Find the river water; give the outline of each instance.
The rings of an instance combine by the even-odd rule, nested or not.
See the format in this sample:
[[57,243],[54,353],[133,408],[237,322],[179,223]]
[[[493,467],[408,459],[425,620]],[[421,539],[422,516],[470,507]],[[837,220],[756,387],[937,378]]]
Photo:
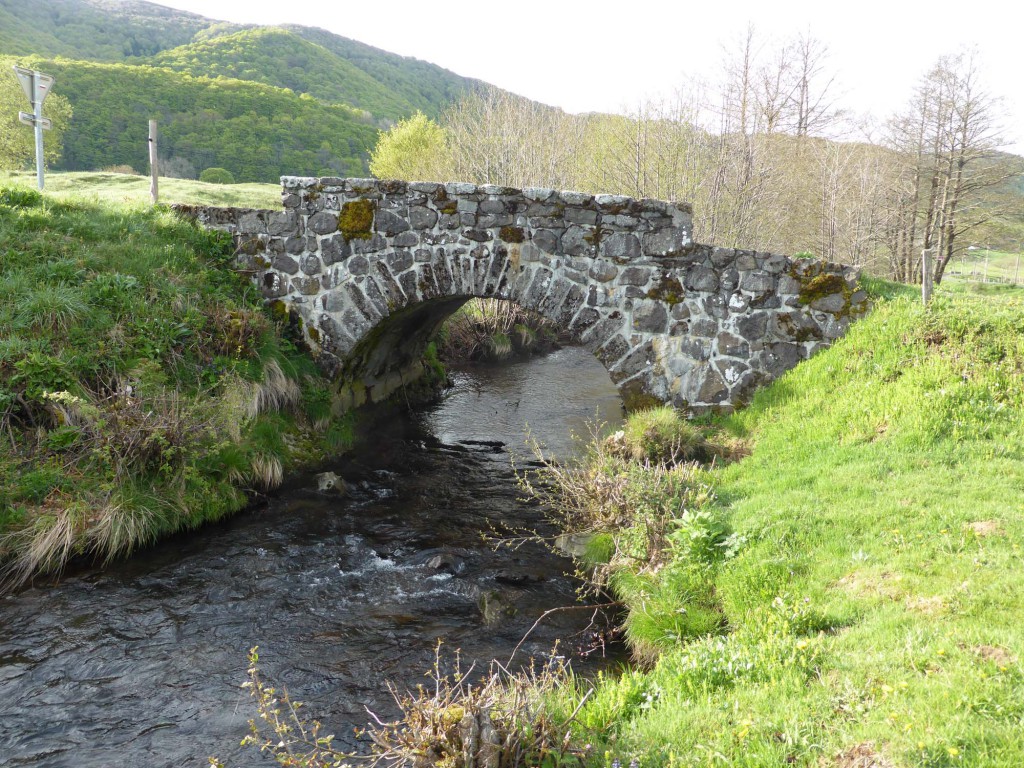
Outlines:
[[[585,434],[588,421],[618,422],[622,405],[604,369],[585,350],[568,348],[525,362],[455,374],[455,387],[443,403],[382,421],[366,444],[324,468],[345,478],[346,495],[318,492],[313,475],[296,478],[271,499],[218,525],[175,538],[106,569],[81,569],[53,586],[35,587],[0,599],[0,766],[94,767],[203,766],[215,754],[232,766],[273,763],[238,745],[255,710],[245,689],[246,651],[258,643],[264,677],[285,688],[345,744],[355,747],[353,728],[367,724],[367,707],[385,718],[395,714],[386,682],[405,688],[423,682],[439,639],[480,671],[492,657],[505,661],[545,610],[575,603],[570,562],[536,543],[495,549],[484,537],[506,526],[544,529],[542,514],[522,501],[510,458],[528,462],[527,433],[558,457],[572,453],[571,433]],[[515,659],[543,658],[560,638],[563,654],[586,645],[591,611],[575,609],[552,614],[527,636]],[[480,608],[482,600],[498,601],[503,618],[487,626]],[[572,660],[576,670],[592,669],[602,661],[594,654]]]

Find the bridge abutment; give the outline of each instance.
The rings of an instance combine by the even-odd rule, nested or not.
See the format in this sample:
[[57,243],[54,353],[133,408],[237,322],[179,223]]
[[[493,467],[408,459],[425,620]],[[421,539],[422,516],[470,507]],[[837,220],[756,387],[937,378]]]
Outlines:
[[301,319],[304,337],[324,367],[348,385],[341,388],[341,406],[379,400],[420,373],[423,349],[445,318],[473,296],[511,300],[546,317],[596,355],[630,404],[658,401],[699,410],[730,408],[744,401],[757,386],[772,380],[835,339],[867,308],[867,295],[859,289],[857,271],[839,264],[697,244],[692,241],[691,208],[686,204],[541,189],[357,179],[283,177],[283,211],[181,207],[202,224],[234,234],[239,268],[250,273],[269,301],[281,301]]

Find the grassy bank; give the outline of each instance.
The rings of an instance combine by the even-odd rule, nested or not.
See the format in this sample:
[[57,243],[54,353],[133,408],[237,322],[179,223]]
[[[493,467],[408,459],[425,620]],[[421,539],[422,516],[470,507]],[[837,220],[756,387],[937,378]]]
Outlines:
[[[64,200],[83,200],[98,203],[131,204],[143,205],[151,202],[149,176],[96,171],[92,172],[48,172],[45,177],[45,191],[48,196]],[[214,184],[185,179],[161,178],[159,182],[160,202],[169,205],[173,203],[277,209],[281,208],[281,191],[279,185],[255,183],[227,184]],[[36,184],[35,172],[21,172],[3,171],[0,175],[0,185],[19,186],[34,189]]]
[[[1024,764],[1024,627],[1024,591],[1020,587],[1024,534],[1024,294],[1017,291],[985,296],[940,294],[927,310],[907,289],[876,284],[877,308],[842,340],[758,394],[749,408],[717,423],[727,437],[753,449],[749,457],[690,478],[687,491],[665,491],[664,469],[648,474],[625,528],[606,525],[590,560],[607,564],[606,582],[628,606],[627,637],[649,662],[645,668],[602,681],[573,721],[577,741],[594,745],[593,761],[639,758],[641,765],[834,766],[1018,766]],[[659,554],[653,560],[637,542],[650,542],[653,513],[671,494]]]
[[330,390],[307,356],[297,352],[263,310],[259,292],[232,270],[231,239],[179,220],[166,209],[39,194],[23,188],[0,188],[0,557],[8,583],[57,568],[76,555],[110,558],[128,553],[162,535],[217,519],[244,506],[251,492],[274,487],[291,464],[312,460],[347,441],[347,427],[330,420]]

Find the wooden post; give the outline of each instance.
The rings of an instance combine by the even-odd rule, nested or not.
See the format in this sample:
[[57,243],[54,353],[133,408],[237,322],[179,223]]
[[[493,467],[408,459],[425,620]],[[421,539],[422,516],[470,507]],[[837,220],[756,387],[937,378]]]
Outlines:
[[1018,252],[1016,259],[1016,263],[1014,275],[1014,279],[1013,281],[1015,285],[1018,283],[1018,280],[1021,256]]
[[150,192],[153,204],[157,204],[159,196],[158,187],[158,179],[159,175],[158,168],[157,133],[157,120],[149,120],[149,158],[151,174],[151,183]]
[[924,304],[927,305],[931,298],[933,289],[933,268],[932,261],[934,253],[934,249],[926,249],[922,251],[922,299]]

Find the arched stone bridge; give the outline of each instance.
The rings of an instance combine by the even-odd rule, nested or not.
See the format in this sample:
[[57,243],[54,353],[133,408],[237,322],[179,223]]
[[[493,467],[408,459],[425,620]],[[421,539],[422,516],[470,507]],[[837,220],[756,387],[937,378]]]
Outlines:
[[543,315],[586,347],[604,364],[628,404],[653,399],[695,409],[727,409],[747,398],[755,387],[773,379],[836,338],[867,308],[867,296],[858,287],[856,270],[836,264],[692,243],[691,207],[686,204],[541,189],[357,179],[283,177],[283,211],[180,207],[207,227],[230,230],[237,244],[239,268],[250,272],[268,299],[282,301],[299,315],[308,344],[326,368],[339,377],[342,407],[379,400],[419,376],[424,348],[446,317],[472,297],[502,297]]

